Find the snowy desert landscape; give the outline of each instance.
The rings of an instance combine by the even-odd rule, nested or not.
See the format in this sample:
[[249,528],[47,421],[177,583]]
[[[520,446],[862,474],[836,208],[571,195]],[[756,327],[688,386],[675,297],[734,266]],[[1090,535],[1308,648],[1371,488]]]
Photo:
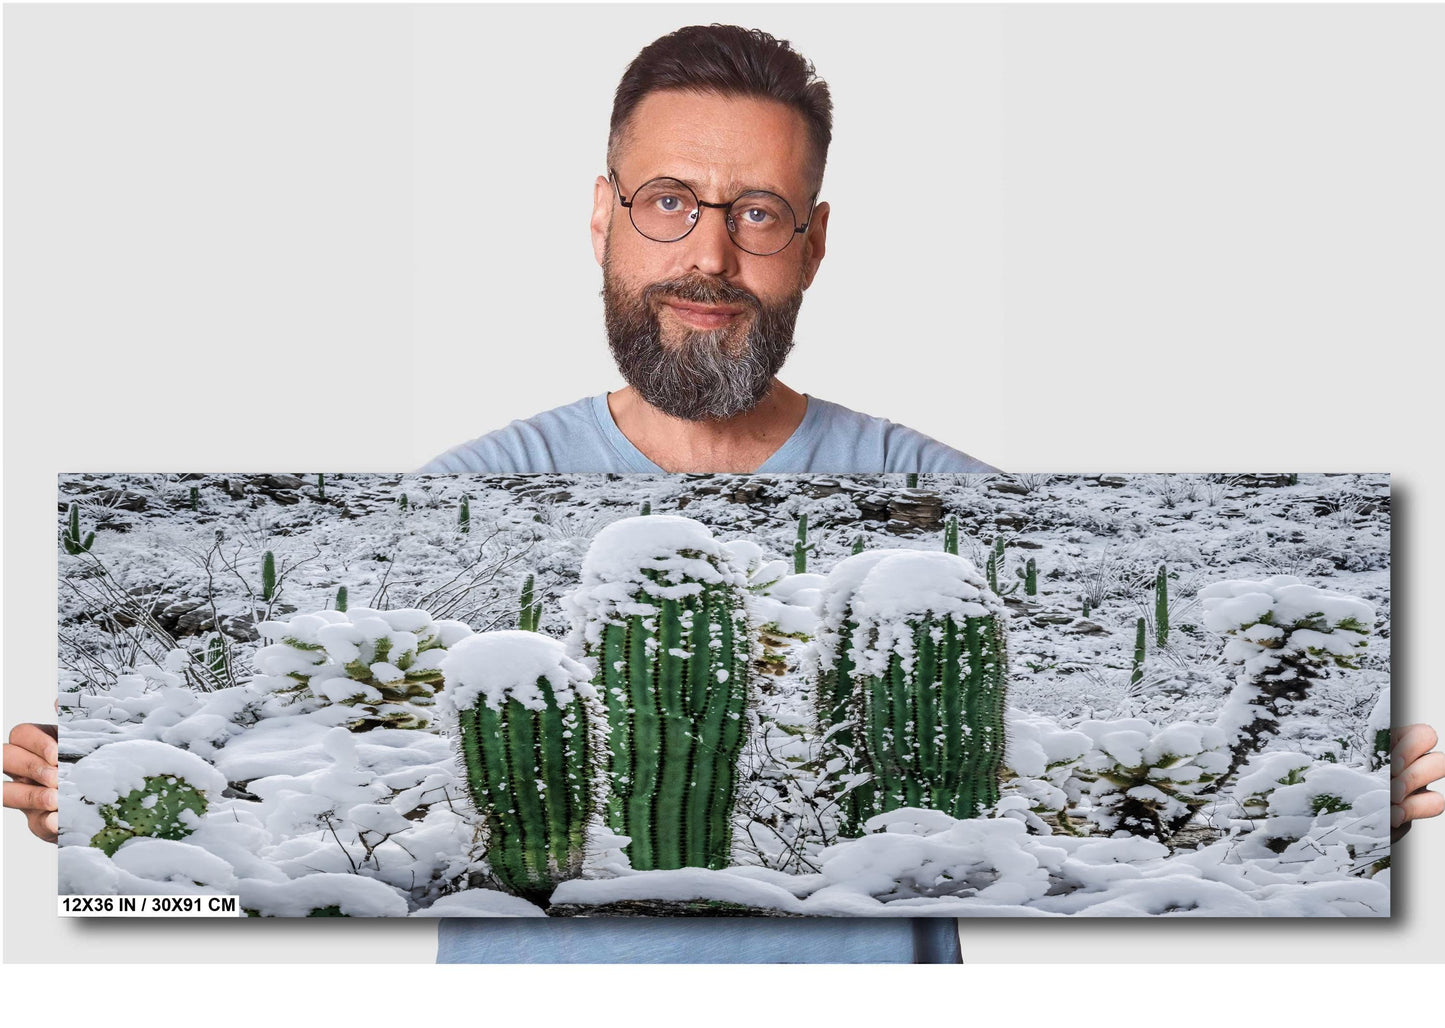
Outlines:
[[252,916],[1389,916],[1390,487],[1388,474],[962,475],[419,475],[288,474],[75,474],[60,476],[57,515],[62,894],[234,895]]

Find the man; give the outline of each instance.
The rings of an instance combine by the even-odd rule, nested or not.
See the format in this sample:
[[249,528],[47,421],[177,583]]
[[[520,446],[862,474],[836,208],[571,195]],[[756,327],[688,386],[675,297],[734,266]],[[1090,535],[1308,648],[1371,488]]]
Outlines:
[[[787,472],[972,472],[997,470],[911,429],[794,391],[775,377],[792,345],[795,317],[825,253],[828,205],[817,201],[832,128],[828,88],[787,44],[760,32],[725,26],[693,26],[665,36],[644,49],[627,69],[616,93],[608,147],[608,175],[596,179],[591,229],[596,258],[603,267],[606,327],[610,348],[629,386],[535,415],[448,451],[421,469],[428,472]],[[946,962],[960,959],[953,919],[461,919],[440,921],[439,961],[806,962]],[[55,840],[55,743],[39,726],[21,725],[5,749],[6,805],[25,809],[35,835]],[[1397,745],[1393,825],[1440,813],[1445,800],[1425,787],[1445,774],[1445,762],[1427,725],[1403,729]]]

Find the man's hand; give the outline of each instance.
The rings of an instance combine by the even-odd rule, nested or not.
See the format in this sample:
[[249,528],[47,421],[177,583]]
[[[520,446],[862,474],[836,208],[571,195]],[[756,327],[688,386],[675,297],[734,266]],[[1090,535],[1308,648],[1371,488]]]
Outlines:
[[1391,821],[1393,842],[1397,841],[1409,830],[1411,821],[1420,818],[1439,816],[1445,809],[1445,795],[1427,790],[1429,785],[1445,777],[1445,753],[1431,751],[1438,741],[1437,733],[1427,724],[1413,724],[1396,729],[1391,733],[1392,753]]
[[3,772],[13,780],[4,783],[3,806],[23,810],[31,832],[44,841],[55,842],[58,837],[58,740],[57,726],[26,723],[15,726],[3,748]]

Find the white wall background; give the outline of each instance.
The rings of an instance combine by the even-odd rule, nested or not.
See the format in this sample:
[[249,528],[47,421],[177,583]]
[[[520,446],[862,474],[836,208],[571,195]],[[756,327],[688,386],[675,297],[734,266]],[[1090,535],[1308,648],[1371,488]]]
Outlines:
[[[54,638],[53,476],[77,470],[402,470],[508,421],[622,384],[607,354],[586,223],[615,81],[641,45],[681,24],[722,20],[759,26],[796,43],[834,88],[835,136],[823,197],[833,205],[828,255],[799,320],[798,346],[782,376],[793,387],[911,425],[1007,470],[1105,471],[1384,470],[1395,476],[1397,719],[1445,723],[1423,631],[1445,614],[1423,584],[1445,577],[1439,541],[1438,387],[1429,362],[1445,339],[1445,190],[1445,11],[1437,6],[747,7],[62,6],[5,8],[4,725],[51,718],[54,678]],[[966,960],[1444,960],[1445,885],[1426,872],[1445,865],[1445,824],[1422,824],[1399,849],[1392,923],[970,922],[963,929]],[[83,922],[54,918],[54,858],[10,812],[4,818],[4,941],[12,961],[267,961],[432,960],[433,924]]]

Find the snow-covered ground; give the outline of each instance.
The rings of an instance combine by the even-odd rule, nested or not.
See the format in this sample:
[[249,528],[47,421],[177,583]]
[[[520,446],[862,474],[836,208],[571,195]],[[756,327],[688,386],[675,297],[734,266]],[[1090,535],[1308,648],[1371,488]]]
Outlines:
[[[445,705],[396,701],[385,687],[405,673],[388,659],[370,663],[370,694],[348,704],[324,672],[308,691],[286,676],[300,652],[361,654],[384,634],[412,671],[439,666],[438,648],[518,623],[524,579],[533,575],[542,633],[574,648],[582,643],[567,614],[590,541],[604,527],[642,508],[703,522],[750,580],[749,619],[762,635],[730,868],[633,871],[624,840],[595,824],[584,873],[552,894],[553,911],[744,907],[790,915],[906,916],[1382,916],[1389,913],[1388,770],[1375,756],[1376,730],[1388,724],[1390,499],[1388,475],[924,476],[912,491],[900,476],[586,475],[326,475],[250,475],[62,475],[56,530],[64,534],[72,500],[90,550],[60,547],[61,892],[233,892],[262,916],[541,916],[545,911],[490,884]],[[1009,719],[1002,799],[983,817],[963,820],[909,807],[873,818],[860,838],[839,838],[834,806],[818,789],[820,740],[812,722],[816,638],[831,632],[828,575],[854,548],[941,551],[947,516],[957,516],[960,554],[981,574],[998,538],[1006,544],[997,577],[1007,615]],[[1331,668],[1280,718],[1279,732],[1218,796],[1200,792],[1239,716],[1227,707],[1243,661],[1269,643],[1220,636],[1229,621],[1199,593],[1231,579],[1278,598],[1293,582],[1364,602],[1375,617],[1356,668]],[[1164,811],[1206,794],[1192,823],[1163,843],[1117,827],[1123,791]],[[170,811],[181,826],[160,839],[116,823],[115,803],[156,776],[146,810]],[[1154,582],[1161,564],[1168,574],[1168,640],[1157,644]],[[1121,785],[1114,778],[1165,756],[1168,773]],[[808,515],[806,572],[792,567],[797,521]],[[1146,619],[1146,660],[1134,669],[1137,619]],[[327,650],[287,650],[279,639],[303,635]],[[1038,593],[1025,597],[1022,569],[1034,559]],[[271,552],[276,586],[266,595],[262,561]],[[376,728],[352,732],[360,703]],[[112,855],[90,844],[104,830]]]

